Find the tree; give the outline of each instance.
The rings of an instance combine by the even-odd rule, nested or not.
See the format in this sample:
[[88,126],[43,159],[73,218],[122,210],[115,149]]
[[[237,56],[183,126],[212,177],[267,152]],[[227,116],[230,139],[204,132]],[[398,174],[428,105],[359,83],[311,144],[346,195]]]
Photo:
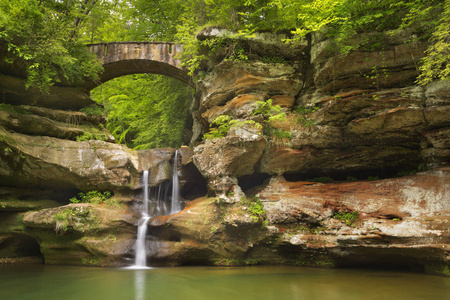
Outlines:
[[94,100],[104,105],[108,118],[108,128],[113,134],[117,141],[125,143],[130,147],[137,149],[143,149],[159,147],[178,147],[182,144],[183,133],[188,117],[188,110],[191,98],[190,88],[180,81],[160,75],[144,74],[135,74],[114,79],[103,84],[92,91],[91,95]]
[[427,55],[422,60],[422,64],[420,68],[421,73],[418,79],[418,83],[423,85],[427,84],[436,79],[446,80],[450,80],[450,6],[450,0],[446,0],[444,10],[435,31],[432,33],[431,42],[432,43],[426,52]]
[[90,0],[62,0],[58,1],[46,0],[3,0],[0,4],[0,52],[6,63],[14,63],[25,70],[27,78],[27,87],[33,85],[38,87],[43,91],[48,91],[48,88],[58,82],[73,83],[86,77],[96,80],[101,66],[94,56],[88,53],[79,39],[79,27],[88,16],[92,8],[102,1]]

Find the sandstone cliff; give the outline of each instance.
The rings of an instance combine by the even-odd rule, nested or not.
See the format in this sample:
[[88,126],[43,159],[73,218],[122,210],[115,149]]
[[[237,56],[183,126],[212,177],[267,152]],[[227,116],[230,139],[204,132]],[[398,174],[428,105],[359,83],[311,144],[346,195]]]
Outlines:
[[[159,216],[150,221],[147,248],[151,263],[156,265],[203,264],[223,265],[275,263],[318,266],[395,265],[437,274],[449,274],[450,169],[450,83],[438,81],[424,87],[416,85],[417,65],[427,46],[425,42],[411,42],[411,33],[405,32],[386,36],[382,48],[361,50],[344,55],[334,51],[331,42],[319,34],[313,35],[307,43],[292,46],[278,42],[280,38],[265,34],[250,40],[236,40],[248,59],[227,59],[223,52],[212,53],[199,74],[196,97],[192,107],[194,123],[192,145],[181,149],[181,163],[178,170],[187,207],[181,212],[171,216]],[[137,152],[113,143],[108,136],[102,141],[76,141],[76,137],[92,131],[92,127],[102,131],[102,120],[72,110],[78,107],[72,101],[49,105],[49,98],[33,100],[20,89],[20,84],[3,84],[0,89],[8,95],[8,108],[0,111],[0,154],[1,204],[0,257],[7,261],[13,259],[43,259],[46,263],[112,265],[129,264],[132,257],[138,206],[142,203],[140,178],[143,170],[151,170],[150,186],[159,186],[172,177],[174,149],[156,149]],[[90,204],[68,204],[68,199],[79,192],[92,190],[113,191],[118,205]],[[216,118],[225,115],[236,121],[222,138],[202,139]],[[286,117],[271,121],[268,113],[258,112],[263,102],[282,111]],[[212,37],[204,33],[198,36],[203,39]]]

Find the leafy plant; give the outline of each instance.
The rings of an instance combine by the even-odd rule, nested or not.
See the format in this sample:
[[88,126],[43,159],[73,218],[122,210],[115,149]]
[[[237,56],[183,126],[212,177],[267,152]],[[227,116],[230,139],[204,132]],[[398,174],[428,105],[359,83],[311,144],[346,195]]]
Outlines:
[[258,196],[253,196],[249,198],[244,196],[241,199],[241,203],[248,208],[247,209],[247,210],[251,216],[252,220],[256,222],[260,221],[264,222],[266,218],[266,212],[263,205]]
[[436,79],[446,80],[450,79],[450,36],[450,0],[446,0],[445,3],[443,13],[435,30],[432,35],[431,40],[432,43],[426,51],[426,56],[421,61],[422,64],[419,69],[421,73],[417,80],[418,84],[425,85]]
[[264,129],[264,134],[268,136],[283,139],[291,139],[292,137],[291,132],[282,130],[281,129],[272,127],[271,122],[284,121],[286,120],[286,114],[282,110],[281,106],[277,105],[273,105],[273,99],[269,99],[266,101],[256,101],[256,107],[253,111],[253,115],[262,115],[264,118],[264,122],[266,125]]
[[90,106],[82,108],[78,111],[86,113],[87,115],[96,116],[104,116],[105,114],[105,112],[103,108],[97,105],[93,105],[95,106]]
[[274,128],[270,126],[266,126],[266,127],[264,130],[264,134],[275,137],[281,139],[288,139],[288,140],[292,139],[292,135],[289,131],[285,131],[277,128]]
[[346,179],[347,182],[353,182],[357,181],[357,178],[352,176],[347,176]]
[[282,111],[282,110],[281,106],[277,105],[273,105],[273,100],[271,99],[266,100],[268,101],[258,101],[257,100],[255,109],[253,111],[253,115],[261,115],[266,118],[268,122],[273,121],[280,120],[284,120],[286,116],[285,113],[280,112]]
[[261,129],[261,125],[253,120],[244,120],[244,121],[232,119],[229,115],[221,115],[216,118],[210,125],[210,131],[204,134],[203,139],[206,140],[225,137],[229,130],[233,127],[240,127],[246,125],[251,125]]
[[86,131],[81,135],[76,137],[76,140],[80,142],[82,141],[95,140],[105,141],[108,139],[108,135],[107,133],[102,131],[99,129],[94,127],[90,127],[89,130],[90,131]]
[[228,61],[245,61],[249,59],[247,55],[245,53],[245,49],[242,47],[238,47],[236,46],[232,48],[231,54],[228,54],[230,55],[223,60]]
[[280,56],[263,56],[261,60],[265,63],[269,63],[269,64],[273,63],[288,64],[288,63],[285,58],[284,58]]
[[108,191],[103,192],[95,191],[97,190],[93,190],[85,193],[81,191],[78,195],[78,197],[74,197],[69,200],[72,203],[87,203],[98,204],[105,203],[110,199],[112,198],[112,193]]
[[336,212],[333,217],[334,218],[336,219],[345,221],[346,225],[349,226],[350,226],[359,221],[359,213],[358,211],[355,211],[351,212]]
[[317,106],[310,108],[309,108],[302,106],[298,106],[294,109],[293,113],[294,113],[298,115],[296,119],[296,120],[301,126],[306,127],[312,127],[315,125],[315,121],[311,119],[306,115],[313,112],[315,112],[321,108]]

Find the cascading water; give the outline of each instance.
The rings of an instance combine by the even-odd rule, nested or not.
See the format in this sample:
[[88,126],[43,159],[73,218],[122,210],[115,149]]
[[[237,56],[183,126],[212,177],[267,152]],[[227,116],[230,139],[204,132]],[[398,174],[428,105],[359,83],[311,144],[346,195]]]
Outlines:
[[137,237],[135,245],[135,265],[129,268],[140,269],[147,268],[146,259],[147,254],[146,251],[147,224],[151,218],[160,215],[174,214],[181,211],[181,206],[179,194],[178,171],[178,150],[176,150],[174,157],[174,165],[172,179],[172,192],[171,197],[169,197],[170,187],[170,182],[165,182],[154,188],[149,189],[149,171],[143,171],[143,203],[141,213],[141,218],[138,223]]
[[178,172],[178,150],[175,151],[174,162],[174,167],[172,177],[172,193],[171,210],[171,214],[177,213],[181,211],[179,195],[179,191]]
[[146,267],[146,247],[145,245],[147,229],[147,224],[150,218],[150,217],[146,216],[148,217],[142,217],[139,222],[138,227],[137,237],[136,244],[135,267],[142,268]]
[[146,240],[147,228],[147,224],[150,218],[149,213],[149,207],[148,184],[148,171],[144,171],[143,176],[143,191],[144,197],[143,202],[143,207],[141,213],[142,216],[138,223],[138,227],[137,236],[135,247],[135,263],[134,268],[146,268],[146,246],[145,244]]

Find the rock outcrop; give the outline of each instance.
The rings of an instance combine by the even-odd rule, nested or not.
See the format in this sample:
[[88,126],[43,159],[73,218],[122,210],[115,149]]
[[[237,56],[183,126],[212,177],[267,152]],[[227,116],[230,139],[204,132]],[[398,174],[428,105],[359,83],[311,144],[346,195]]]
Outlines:
[[[151,232],[166,242],[152,241],[151,248],[163,249],[161,254],[151,253],[157,262],[170,264],[187,263],[191,260],[211,264],[227,264],[281,263],[322,266],[343,266],[365,264],[403,265],[433,273],[448,274],[449,234],[448,182],[450,107],[448,97],[449,85],[445,82],[436,82],[424,87],[415,85],[418,61],[423,57],[427,44],[422,42],[409,42],[412,32],[403,31],[386,37],[382,48],[374,50],[358,50],[345,55],[333,51],[331,42],[319,34],[314,34],[309,45],[297,46],[298,55],[287,57],[272,48],[272,60],[250,51],[247,60],[216,60],[199,84],[196,110],[194,114],[194,163],[208,182],[208,192],[215,200],[200,200],[181,213],[169,218],[158,218],[151,222]],[[201,137],[217,117],[226,114],[242,125],[249,121],[259,123],[263,128],[250,142],[246,133],[234,125],[223,138],[203,141]],[[261,216],[252,215],[248,200],[254,194],[263,202],[268,224],[262,222]],[[270,99],[272,107],[279,105],[273,115],[283,111],[287,117],[271,121],[258,108]],[[240,41],[242,49],[252,50],[258,41]],[[434,171],[397,179],[379,179],[413,174],[427,168]],[[308,182],[306,178],[327,182],[352,181],[357,182],[320,184]],[[207,39],[215,35],[214,30],[206,30],[200,38]],[[194,228],[199,228],[204,236],[199,237]],[[264,179],[270,181],[259,187]],[[360,181],[368,178],[376,181]]]
[[136,218],[133,214],[126,212],[126,208],[117,206],[96,205],[84,203],[80,204],[73,204],[26,213],[23,218],[23,222],[27,229],[28,233],[38,241],[41,253],[46,264],[62,264],[108,266],[121,266],[131,262],[130,254],[135,241],[135,227],[134,223]]
[[[203,198],[193,201],[181,212],[171,216],[154,218],[150,224],[150,233],[157,239],[147,242],[152,263],[167,265],[195,263],[218,265],[272,264],[276,263],[326,267],[373,265],[405,267],[435,274],[448,274],[450,247],[450,202],[448,196],[450,192],[450,171],[448,167],[401,178],[372,181],[344,182],[336,183],[288,182],[281,176],[271,179],[265,184],[250,191],[258,200],[244,199],[239,203],[229,204],[213,198]],[[256,209],[260,200],[266,212]]]

